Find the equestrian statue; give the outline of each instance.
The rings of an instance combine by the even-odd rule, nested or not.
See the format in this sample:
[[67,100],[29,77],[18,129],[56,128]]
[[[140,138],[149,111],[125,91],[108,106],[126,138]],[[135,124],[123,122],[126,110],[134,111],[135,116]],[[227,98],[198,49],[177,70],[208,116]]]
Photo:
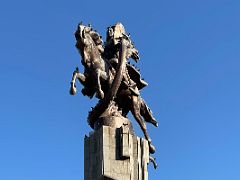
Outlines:
[[[88,121],[89,124],[94,130],[100,117],[107,113],[117,114],[120,116],[127,118],[127,115],[130,111],[139,125],[149,145],[149,153],[154,154],[156,150],[147,131],[146,122],[150,123],[157,127],[158,124],[151,111],[142,97],[139,91],[148,85],[141,77],[140,71],[135,66],[131,64],[130,59],[132,59],[137,63],[139,59],[139,55],[138,52],[130,38],[130,34],[127,34],[124,27],[120,22],[107,28],[106,41],[104,44],[101,35],[91,27],[91,25],[86,26],[81,23],[77,26],[75,34],[76,42],[76,47],[82,58],[81,62],[84,68],[84,72],[82,74],[77,67],[73,73],[71,82],[70,93],[71,95],[75,95],[77,91],[76,80],[77,80],[83,85],[82,94],[91,98],[95,97],[99,100],[97,105],[89,112]],[[154,158],[150,157],[150,161],[154,163],[154,167],[157,166]]]

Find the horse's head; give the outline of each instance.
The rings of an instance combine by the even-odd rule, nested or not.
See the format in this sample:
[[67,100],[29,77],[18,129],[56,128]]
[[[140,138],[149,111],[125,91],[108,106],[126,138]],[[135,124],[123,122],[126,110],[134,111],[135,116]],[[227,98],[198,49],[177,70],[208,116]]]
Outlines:
[[89,46],[92,41],[93,43],[92,37],[91,39],[90,33],[92,30],[93,29],[89,26],[86,26],[81,23],[80,23],[77,28],[76,33],[75,31],[75,36],[77,43],[76,41],[76,46],[78,49],[82,49],[87,46]]
[[76,47],[79,51],[83,59],[84,63],[86,63],[91,60],[90,58],[93,54],[99,56],[103,51],[102,38],[97,32],[93,30],[91,26],[86,26],[81,23],[80,23],[77,28],[76,32],[75,33],[76,43]]

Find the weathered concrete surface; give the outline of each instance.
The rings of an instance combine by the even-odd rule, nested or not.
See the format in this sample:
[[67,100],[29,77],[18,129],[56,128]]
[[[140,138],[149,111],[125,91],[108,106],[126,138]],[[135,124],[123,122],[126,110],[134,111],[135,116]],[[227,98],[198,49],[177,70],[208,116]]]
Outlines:
[[148,180],[148,176],[147,165],[149,162],[149,150],[148,143],[145,139],[137,137],[129,132],[129,128],[124,126],[119,128],[115,128],[107,126],[103,126],[95,132],[89,134],[89,137],[85,137],[84,152],[85,150],[84,177],[85,180],[100,180],[104,179],[113,180]]

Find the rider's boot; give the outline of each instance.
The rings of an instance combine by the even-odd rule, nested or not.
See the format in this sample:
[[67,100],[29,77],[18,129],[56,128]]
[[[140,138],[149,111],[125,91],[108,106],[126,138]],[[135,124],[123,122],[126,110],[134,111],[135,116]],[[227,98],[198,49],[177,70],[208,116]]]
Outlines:
[[150,121],[150,123],[154,125],[156,127],[158,127],[158,123],[155,118],[152,118]]
[[139,96],[140,94],[137,88],[136,89],[136,85],[132,85],[129,87],[130,91],[134,94],[132,95]]

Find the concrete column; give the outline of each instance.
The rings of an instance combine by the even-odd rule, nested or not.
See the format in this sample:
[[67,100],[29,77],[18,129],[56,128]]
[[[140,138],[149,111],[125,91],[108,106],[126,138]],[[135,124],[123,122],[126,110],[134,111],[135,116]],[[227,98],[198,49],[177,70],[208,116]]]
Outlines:
[[103,126],[94,132],[89,134],[89,137],[85,137],[85,141],[84,148],[85,151],[84,156],[84,179],[87,180],[137,180],[148,180],[148,176],[147,165],[149,162],[149,150],[148,143],[145,139],[137,137],[131,133],[127,126],[118,127],[118,128],[107,126]]

